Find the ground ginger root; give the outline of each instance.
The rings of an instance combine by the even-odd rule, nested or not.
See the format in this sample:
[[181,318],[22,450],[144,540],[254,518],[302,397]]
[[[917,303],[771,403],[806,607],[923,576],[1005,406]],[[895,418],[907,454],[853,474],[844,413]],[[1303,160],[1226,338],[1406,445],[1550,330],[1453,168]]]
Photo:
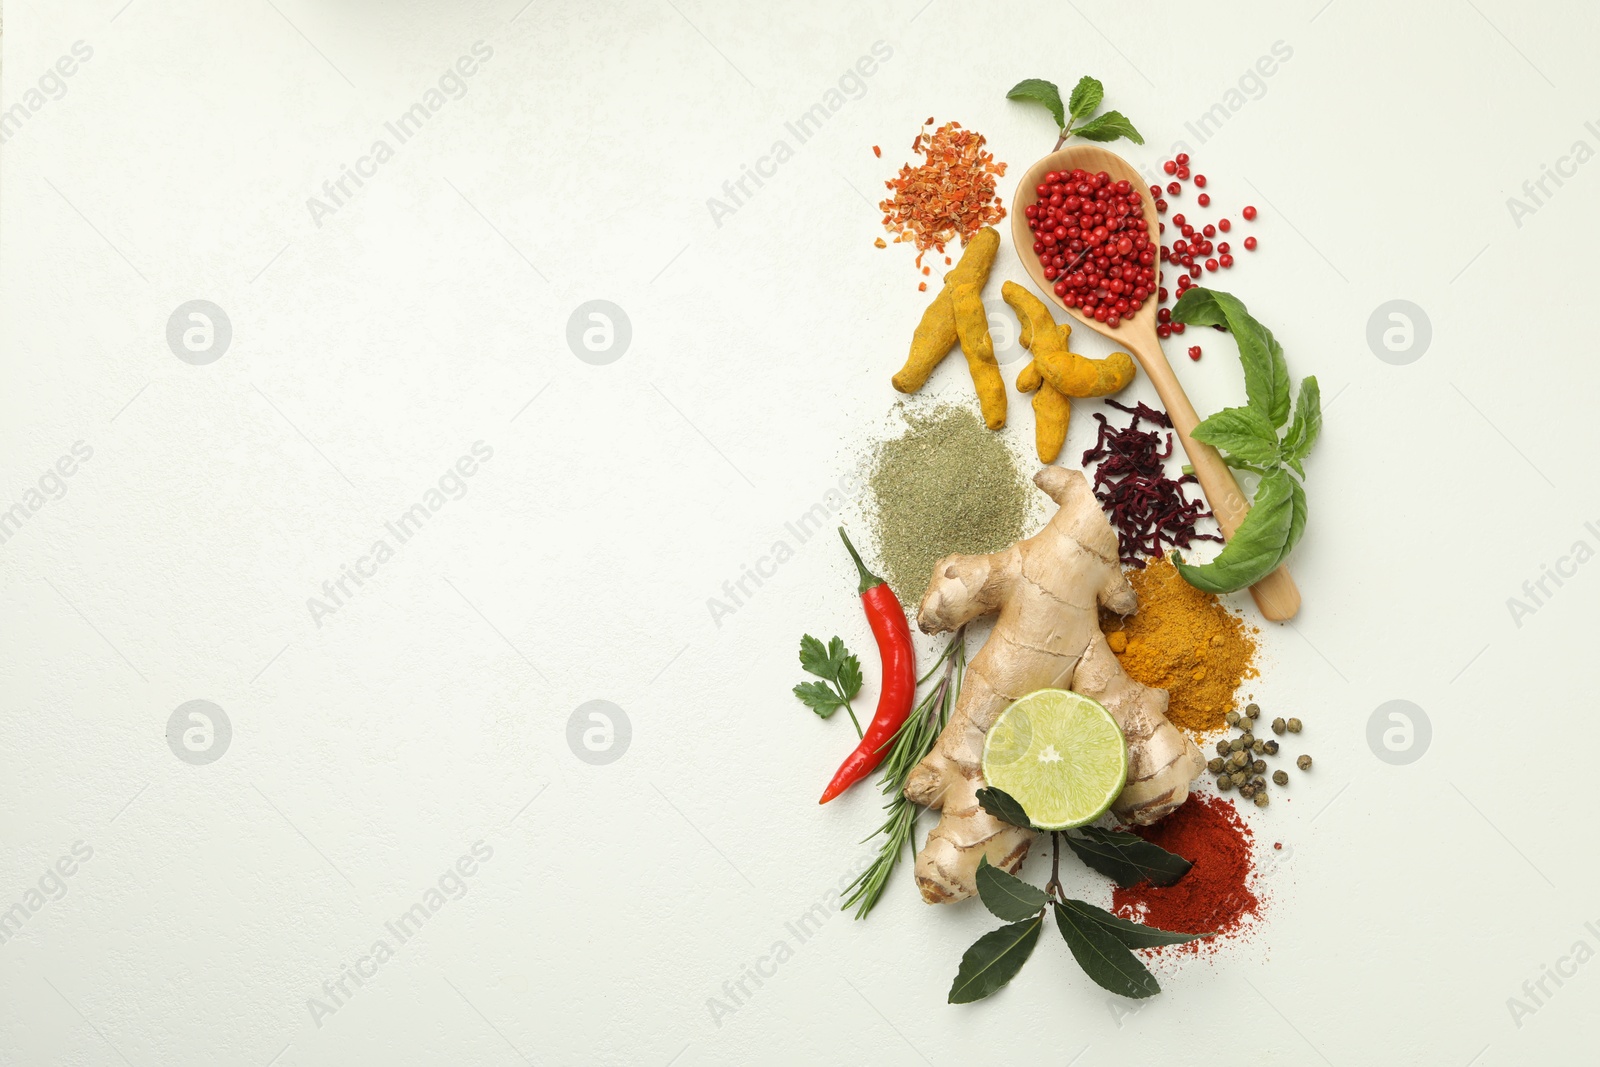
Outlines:
[[1118,352],[1097,361],[1069,351],[1070,326],[1056,323],[1048,307],[1024,287],[1007,280],[1002,287],[1002,297],[1017,314],[1021,326],[1019,342],[1033,354],[1033,360],[1019,373],[1016,384],[1021,392],[1034,392],[1036,447],[1041,462],[1052,463],[1058,456],[1066,436],[1071,414],[1070,399],[1112,395],[1129,385],[1137,373],[1131,356]]
[[986,426],[991,430],[998,430],[1005,425],[1007,405],[1006,386],[997,363],[988,327],[987,312],[982,302],[980,288],[973,283],[948,287],[959,339],[980,403],[980,407]]
[[978,232],[967,245],[955,267],[945,275],[944,286],[925,311],[914,332],[910,352],[903,368],[892,377],[892,385],[899,392],[909,394],[919,391],[928,381],[936,367],[957,344],[959,337],[951,293],[955,286],[974,285],[980,294],[988,278],[998,251],[1000,240],[998,232],[990,226]]

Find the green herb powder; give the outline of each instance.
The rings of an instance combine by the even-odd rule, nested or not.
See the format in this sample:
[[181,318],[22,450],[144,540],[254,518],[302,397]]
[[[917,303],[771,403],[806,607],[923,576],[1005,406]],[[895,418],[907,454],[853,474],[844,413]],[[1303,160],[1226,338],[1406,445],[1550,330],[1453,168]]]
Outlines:
[[959,405],[906,411],[907,430],[903,435],[876,444],[869,458],[867,520],[875,538],[884,576],[908,610],[913,613],[928,585],[937,560],[952,553],[979,554],[1001,550],[1023,536],[1034,491],[1031,481],[1022,474],[1010,449],[970,410]]

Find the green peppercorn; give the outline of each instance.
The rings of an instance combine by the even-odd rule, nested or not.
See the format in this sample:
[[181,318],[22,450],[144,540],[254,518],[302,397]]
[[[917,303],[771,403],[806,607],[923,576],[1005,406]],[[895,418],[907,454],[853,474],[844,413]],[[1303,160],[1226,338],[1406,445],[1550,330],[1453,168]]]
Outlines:
[[1265,742],[1261,739],[1254,739],[1251,746],[1251,751],[1258,755],[1262,754],[1265,750]]
[[1310,771],[1313,762],[1311,756],[1303,754],[1297,758],[1296,764],[1301,771]]
[[1245,746],[1245,742],[1240,738],[1236,738],[1227,744],[1231,752],[1240,752]]
[[1273,773],[1272,778],[1273,782],[1280,786],[1286,786],[1289,780],[1286,771],[1280,769]]
[[1216,774],[1222,773],[1225,765],[1224,760],[1220,757],[1214,757],[1208,762],[1207,766],[1211,773]]
[[1261,710],[1258,704],[1253,702],[1246,705],[1244,714],[1249,718],[1253,719],[1257,718],[1261,714]]
[[1238,712],[1234,711],[1229,711],[1224,718],[1228,726],[1234,726],[1239,722],[1240,716]]
[[1227,756],[1231,750],[1229,742],[1225,740],[1220,740],[1216,743],[1215,750],[1219,756]]
[[1240,739],[1243,743],[1243,747],[1249,747],[1253,745],[1255,738],[1253,734],[1248,731],[1242,734]]
[[1264,791],[1255,794],[1254,801],[1257,807],[1264,808],[1268,806],[1270,802],[1268,794]]
[[1265,761],[1258,759],[1253,762],[1252,767],[1253,772],[1258,775],[1266,774],[1267,766]]
[[1232,790],[1234,785],[1231,775],[1224,775],[1218,779],[1217,786],[1219,790],[1224,792]]
[[1248,774],[1242,771],[1237,771],[1232,776],[1233,782],[1236,787],[1243,785],[1248,779]]
[[1293,717],[1287,720],[1286,729],[1291,733],[1300,733],[1302,729],[1302,723],[1300,719]]
[[1279,752],[1280,746],[1278,741],[1269,739],[1264,742],[1264,749],[1267,755],[1275,755]]
[[1255,786],[1247,782],[1239,787],[1239,792],[1241,796],[1248,800],[1256,795],[1256,791]]
[[1276,734],[1281,735],[1285,732],[1286,727],[1286,723],[1285,719],[1281,717],[1277,717],[1272,721],[1271,726],[1272,731]]

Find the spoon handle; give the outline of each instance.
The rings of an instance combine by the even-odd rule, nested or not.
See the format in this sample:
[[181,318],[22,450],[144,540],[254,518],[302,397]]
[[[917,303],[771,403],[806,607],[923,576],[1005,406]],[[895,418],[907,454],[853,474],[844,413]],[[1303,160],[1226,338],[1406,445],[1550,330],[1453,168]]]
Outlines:
[[[1250,502],[1241,489],[1233,473],[1215,448],[1192,438],[1191,433],[1200,420],[1164,354],[1157,337],[1150,333],[1118,338],[1128,346],[1153,384],[1171,420],[1202,489],[1225,537],[1231,538],[1250,510]],[[1273,621],[1287,621],[1295,616],[1301,605],[1300,593],[1285,564],[1280,566],[1249,589],[1264,618]]]

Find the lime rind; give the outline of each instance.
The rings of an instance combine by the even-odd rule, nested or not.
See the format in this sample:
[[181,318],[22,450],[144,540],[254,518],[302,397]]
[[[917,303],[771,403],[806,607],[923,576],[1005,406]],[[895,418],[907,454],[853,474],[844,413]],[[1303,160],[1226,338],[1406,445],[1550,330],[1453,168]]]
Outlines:
[[1067,829],[1092,823],[1107,811],[1126,783],[1128,760],[1126,742],[1112,715],[1095,700],[1069,690],[1044,689],[1021,698],[999,715],[985,739],[981,768],[987,784],[1012,796],[1024,808],[1035,827],[1047,830]]

